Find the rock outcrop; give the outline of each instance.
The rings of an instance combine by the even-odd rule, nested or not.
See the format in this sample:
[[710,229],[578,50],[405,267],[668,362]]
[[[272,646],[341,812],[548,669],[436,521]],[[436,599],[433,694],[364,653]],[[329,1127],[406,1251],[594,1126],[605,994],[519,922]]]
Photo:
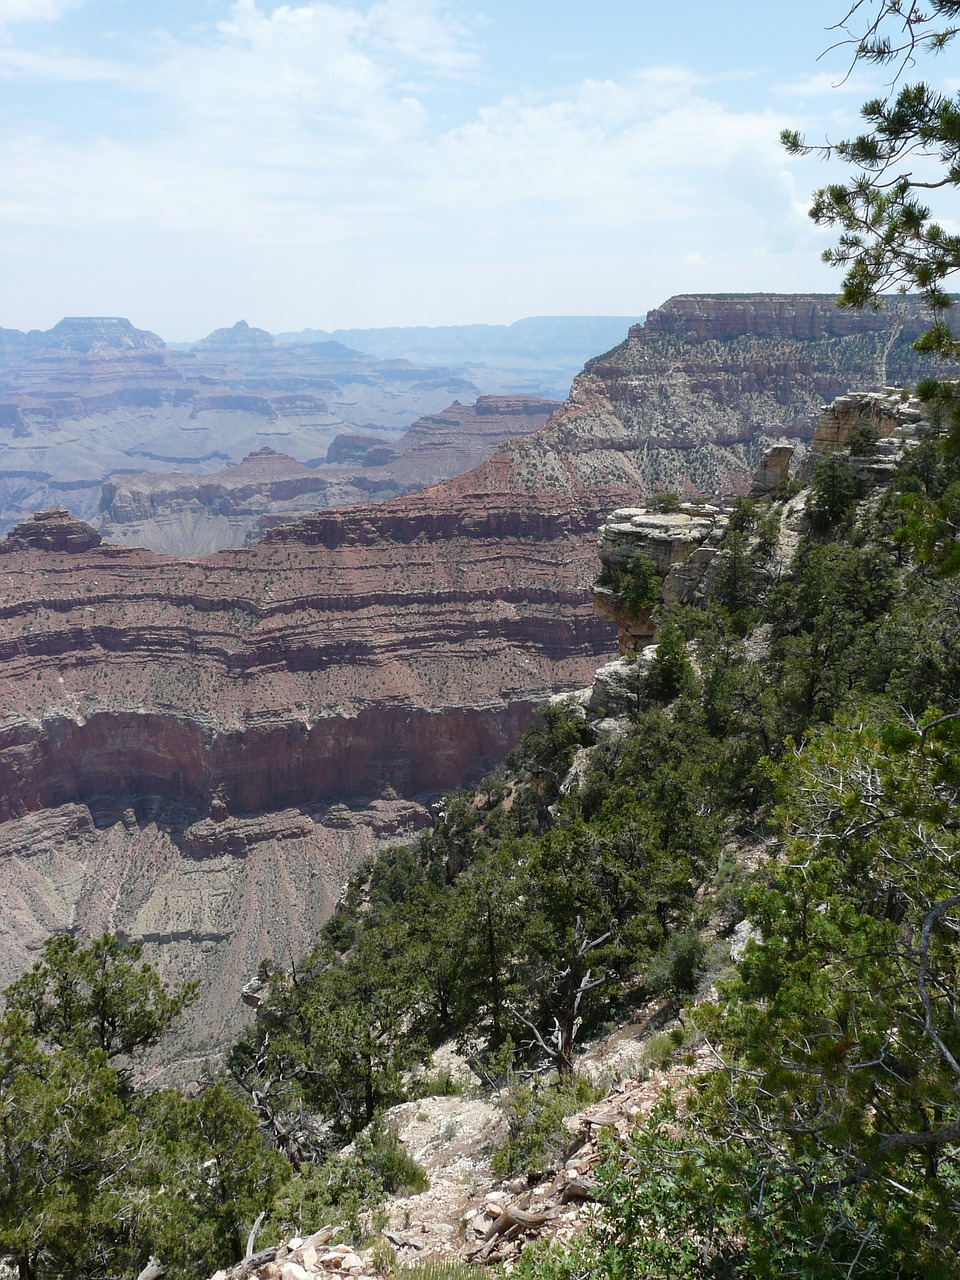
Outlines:
[[793,445],[777,445],[769,448],[762,457],[753,476],[749,494],[751,498],[764,497],[774,492],[788,480],[795,451]]
[[855,391],[838,397],[821,410],[811,447],[813,457],[847,448],[853,431],[865,429],[874,433],[879,440],[901,440],[907,435],[914,435],[927,424],[928,412],[917,398],[898,388],[891,388],[880,391]]
[[0,554],[33,549],[71,553],[77,553],[94,549],[101,544],[102,538],[99,532],[91,526],[75,518],[66,509],[54,508],[38,512],[30,519],[22,522],[9,532],[4,542],[0,544]]
[[[614,511],[602,526],[599,548],[601,572],[593,587],[594,608],[599,616],[616,624],[620,656],[642,650],[656,642],[658,635],[653,616],[656,606],[662,603],[692,603],[702,599],[709,583],[708,567],[715,557],[728,518],[714,507],[684,505],[679,510],[665,512],[640,508],[625,508]],[[653,567],[661,582],[659,599],[648,607],[633,609],[626,604],[623,589],[624,576],[629,574],[630,561],[639,551]],[[603,684],[620,675],[619,668],[612,668]]]

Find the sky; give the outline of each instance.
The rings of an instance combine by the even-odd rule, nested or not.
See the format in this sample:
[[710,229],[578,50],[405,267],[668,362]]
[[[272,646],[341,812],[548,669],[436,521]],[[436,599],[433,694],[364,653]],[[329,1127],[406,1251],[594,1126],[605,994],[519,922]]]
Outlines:
[[810,192],[832,176],[822,161],[787,157],[778,140],[781,127],[798,127],[812,140],[850,135],[861,103],[882,87],[883,72],[848,71],[848,56],[827,28],[842,15],[842,0],[727,0],[486,0],[161,0],[0,0],[0,327],[47,329],[64,315],[121,315],[171,341],[190,341],[240,318],[267,330],[511,322],[527,315],[638,315],[680,292],[836,291],[838,275],[819,260],[832,237],[806,217]]

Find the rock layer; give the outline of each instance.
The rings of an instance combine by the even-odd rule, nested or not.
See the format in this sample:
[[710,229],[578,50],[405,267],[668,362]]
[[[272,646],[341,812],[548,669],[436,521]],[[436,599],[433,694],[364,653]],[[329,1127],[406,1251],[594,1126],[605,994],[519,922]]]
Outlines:
[[0,620],[0,924],[8,940],[3,978],[13,977],[52,929],[115,930],[141,940],[167,977],[201,976],[205,1000],[177,1042],[180,1056],[204,1053],[238,1028],[241,987],[264,955],[287,963],[305,950],[357,860],[426,817],[416,800],[459,785],[498,762],[547,695],[586,682],[609,641],[607,628],[592,616],[587,591],[598,512],[562,499],[445,501],[436,490],[382,506],[330,512],[272,532],[267,542],[192,562],[105,545],[85,551],[13,549],[0,560],[5,585]]
[[455,401],[440,413],[422,417],[390,444],[377,436],[340,433],[327,449],[327,463],[307,466],[266,446],[235,465],[210,475],[141,473],[112,479],[104,484],[97,524],[110,541],[190,556],[245,545],[269,528],[317,510],[400,496],[478,465],[505,439],[537,430],[557,406],[557,402],[528,397],[485,396],[468,406]]

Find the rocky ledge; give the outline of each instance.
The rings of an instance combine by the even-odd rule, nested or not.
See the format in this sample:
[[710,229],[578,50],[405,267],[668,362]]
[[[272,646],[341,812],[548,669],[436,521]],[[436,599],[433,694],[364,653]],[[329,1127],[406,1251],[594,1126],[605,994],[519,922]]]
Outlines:
[[821,411],[811,448],[811,455],[816,456],[846,448],[853,432],[865,428],[874,433],[879,440],[897,442],[914,437],[930,426],[928,409],[917,398],[899,387],[875,391],[855,391],[838,397]]
[[900,297],[886,299],[883,309],[858,311],[838,308],[834,294],[787,295],[772,294],[678,295],[648,314],[644,324],[632,327],[630,336],[646,342],[662,338],[679,338],[688,343],[743,338],[756,338],[807,342],[835,338],[845,338],[871,333],[894,333],[911,343],[930,326],[930,314],[920,298]]

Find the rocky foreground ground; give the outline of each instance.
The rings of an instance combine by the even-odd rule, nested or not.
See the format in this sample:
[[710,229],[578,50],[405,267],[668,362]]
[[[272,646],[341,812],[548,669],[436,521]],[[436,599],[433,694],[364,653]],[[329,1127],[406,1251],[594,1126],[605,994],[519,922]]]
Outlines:
[[[497,1180],[490,1167],[490,1156],[506,1130],[502,1095],[485,1098],[460,1095],[416,1100],[392,1109],[384,1118],[431,1179],[429,1189],[417,1195],[388,1201],[388,1222],[378,1240],[364,1249],[338,1242],[338,1228],[327,1226],[258,1252],[235,1267],[217,1272],[211,1280],[308,1280],[320,1276],[360,1277],[368,1280],[427,1260],[451,1260],[478,1265],[504,1263],[508,1271],[525,1242],[539,1238],[568,1240],[583,1229],[593,1212],[594,1173],[603,1158],[599,1138],[625,1143],[636,1125],[649,1115],[665,1086],[681,1087],[687,1078],[712,1066],[714,1056],[706,1046],[691,1048],[681,1060],[662,1067],[644,1068],[644,1046],[658,1012],[653,1008],[584,1055],[577,1067],[599,1081],[615,1080],[602,1100],[565,1119],[570,1138],[564,1160],[540,1180]],[[461,1076],[470,1090],[469,1072],[461,1066]]]

